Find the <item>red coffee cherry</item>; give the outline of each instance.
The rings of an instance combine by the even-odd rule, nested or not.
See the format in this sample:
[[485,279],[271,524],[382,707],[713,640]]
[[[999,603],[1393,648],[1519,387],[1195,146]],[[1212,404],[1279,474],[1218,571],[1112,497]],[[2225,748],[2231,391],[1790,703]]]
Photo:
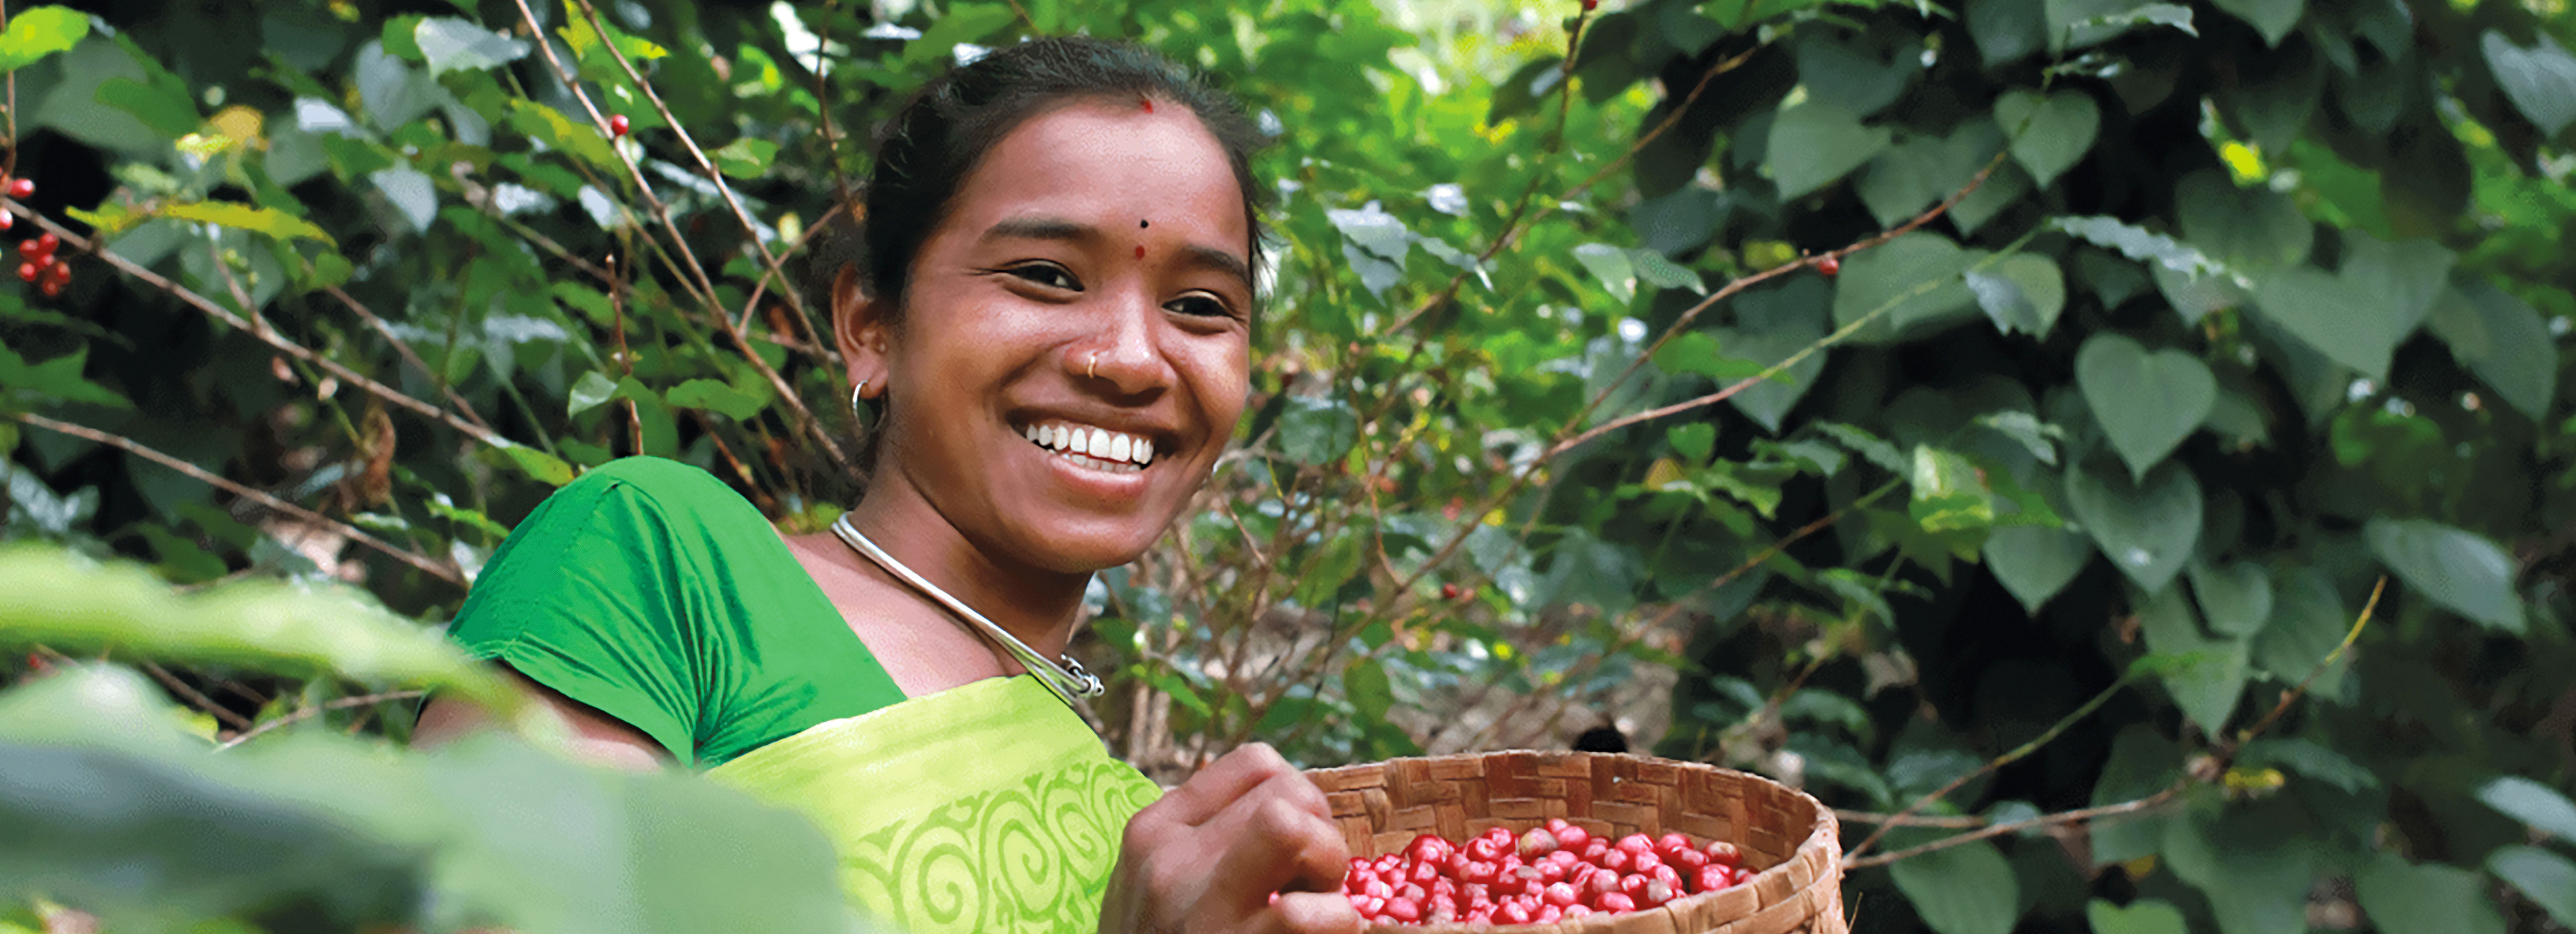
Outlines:
[[37,281],[42,271],[40,267],[33,262],[22,263],[18,269],[18,276],[24,281],[32,283]]
[[10,180],[8,190],[11,197],[18,199],[24,199],[32,196],[35,190],[35,186],[32,180],[23,177]]
[[1828,255],[1817,262],[1816,267],[1820,273],[1829,277],[1837,275],[1840,267],[1839,257]]
[[630,119],[621,114],[609,116],[608,123],[612,135],[620,137],[627,135],[630,129]]

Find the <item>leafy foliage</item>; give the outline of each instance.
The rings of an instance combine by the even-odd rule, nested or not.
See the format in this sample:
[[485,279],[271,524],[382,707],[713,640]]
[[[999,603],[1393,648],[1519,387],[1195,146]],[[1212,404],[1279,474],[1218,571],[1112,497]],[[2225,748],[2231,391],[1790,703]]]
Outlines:
[[[950,61],[1031,33],[1133,36],[1217,75],[1279,134],[1260,166],[1281,192],[1252,408],[1200,511],[1136,565],[1102,574],[1082,653],[1116,678],[1097,719],[1124,754],[1159,775],[1254,737],[1309,763],[1555,742],[1625,717],[1669,754],[1767,771],[1854,810],[1853,840],[1910,811],[1851,880],[1863,930],[2294,931],[2314,912],[2538,930],[2567,923],[2568,841],[2553,828],[2575,769],[2567,611],[2576,445],[2558,340],[2576,311],[2567,261],[2574,18],[2508,2],[1653,0],[1508,12],[1484,4],[927,2],[852,6],[484,3],[389,15],[322,0],[277,0],[251,16],[176,11],[147,24],[16,9],[0,47],[16,88],[9,171],[42,182],[17,219],[54,223],[81,270],[60,298],[0,291],[7,534],[145,562],[184,587],[235,577],[357,582],[397,615],[441,621],[512,521],[578,471],[635,452],[707,466],[789,528],[814,529],[854,496],[846,399],[819,316],[792,287],[804,235],[862,170],[869,124]],[[190,654],[125,640],[135,627],[37,630],[25,605],[0,605],[17,640],[195,662],[163,683],[226,737],[371,728],[401,739],[407,705],[366,699],[446,669]],[[397,859],[374,891],[417,891]],[[341,918],[400,912],[349,901]]]

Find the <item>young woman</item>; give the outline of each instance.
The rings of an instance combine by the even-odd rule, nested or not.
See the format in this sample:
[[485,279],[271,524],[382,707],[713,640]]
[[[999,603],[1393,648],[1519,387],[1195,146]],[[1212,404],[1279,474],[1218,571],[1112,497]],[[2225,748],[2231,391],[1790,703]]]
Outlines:
[[[684,764],[813,816],[839,846],[852,899],[905,931],[1355,931],[1360,924],[1338,889],[1347,854],[1317,789],[1266,747],[1237,750],[1166,795],[1113,758],[1068,705],[1096,681],[1058,665],[1091,573],[1135,559],[1183,512],[1230,438],[1246,398],[1260,191],[1247,160],[1257,137],[1237,107],[1164,60],[1124,44],[1053,38],[997,51],[931,84],[888,125],[865,199],[863,246],[821,249],[837,338],[857,404],[879,410],[863,450],[873,472],[863,497],[830,533],[782,539],[742,497],[695,468],[640,457],[606,465],[556,493],[520,526],[483,573],[452,630],[470,650],[503,663],[574,725],[586,754],[634,768]],[[477,726],[483,715],[457,701],[433,700],[417,730],[430,743]]]

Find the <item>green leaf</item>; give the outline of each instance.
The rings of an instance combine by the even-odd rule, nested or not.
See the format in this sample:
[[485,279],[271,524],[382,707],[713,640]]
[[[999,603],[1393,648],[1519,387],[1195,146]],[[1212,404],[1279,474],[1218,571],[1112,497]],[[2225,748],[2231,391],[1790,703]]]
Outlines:
[[2553,852],[2529,846],[2515,845],[2500,848],[2489,854],[2485,865],[2489,872],[2519,889],[2524,896],[2540,906],[2562,926],[2576,926],[2576,864]]
[[1491,125],[1498,125],[1511,118],[1534,111],[1539,99],[1554,91],[1563,78],[1564,64],[1562,56],[1544,56],[1525,63],[1510,76],[1495,86],[1486,122]]
[[2080,530],[2024,525],[2011,525],[1994,528],[1981,549],[1985,565],[2033,617],[2074,579],[2095,553],[2093,544]]
[[[2535,32],[2536,44],[2527,49],[2518,46],[2493,29],[2481,34],[2480,47],[2499,86],[2519,110],[2546,136],[2555,136],[2576,119],[2576,59],[2546,32]],[[13,22],[11,37],[17,33]]]
[[2270,46],[2277,47],[2282,39],[2300,20],[2304,12],[2304,0],[2212,0],[2218,7],[2256,27]]
[[2484,536],[2432,521],[2372,518],[2364,532],[2372,552],[2413,591],[2482,625],[2518,635],[2526,632],[2525,612],[2513,586],[2517,567],[2509,554]]
[[2022,332],[2044,339],[2064,309],[2066,294],[2063,276],[2056,263],[2044,256],[2019,254],[1999,260],[1989,272],[1968,271],[1963,279],[1990,320],[2004,333]]
[[1715,438],[1715,426],[1704,421],[1673,427],[1667,430],[1667,440],[1677,453],[1693,464],[1704,463],[1710,455]]
[[121,395],[85,378],[88,347],[83,345],[66,354],[32,365],[26,364],[21,356],[0,343],[0,388],[30,391],[49,401],[91,404],[123,409],[133,409],[132,403]]
[[2229,813],[2196,813],[2165,822],[2164,856],[2176,875],[2200,889],[2208,898],[2218,934],[2276,934],[2301,930],[2309,893],[2314,883],[2316,853],[2294,808],[2284,802],[2231,808]]
[[1343,237],[1342,253],[1360,275],[1364,287],[1374,295],[1381,295],[1403,278],[1413,237],[1400,220],[1382,210],[1377,202],[1371,201],[1358,210],[1331,209],[1327,211],[1328,219]]
[[1909,482],[1911,493],[1910,514],[1926,531],[1935,532],[1983,528],[1993,525],[1996,515],[1992,493],[1975,464],[1957,453],[1924,445],[1914,447]]
[[2145,2],[2141,0],[2045,0],[2044,9],[2051,49],[2075,49],[2097,44],[2139,26],[2168,25],[2195,35],[2190,8],[2176,4]]
[[2344,252],[2337,275],[2372,299],[2373,306],[2388,316],[2401,339],[2424,321],[2444,294],[2457,255],[2430,240],[2412,239],[2389,244],[2358,230],[2347,230],[2342,233]]
[[[2147,797],[2172,785],[2182,775],[2182,758],[2175,744],[2144,723],[2132,723],[2116,735],[2089,802],[2094,808],[2114,805]],[[2153,814],[2143,817],[2117,818],[2096,823],[2091,829],[2094,864],[2100,866],[2157,854],[2162,847],[2166,823],[2173,818]]]
[[604,136],[595,127],[577,123],[552,107],[521,98],[511,98],[510,123],[515,129],[553,148],[569,152],[601,170],[623,173],[622,164]]
[[2093,899],[2086,904],[2086,915],[2093,934],[2190,934],[2183,914],[2169,902],[2141,897],[2122,908],[2100,899]]
[[1622,305],[1629,304],[1634,298],[1637,279],[1633,264],[1627,252],[1616,247],[1600,243],[1587,243],[1575,247],[1572,252],[1577,261],[1601,283],[1614,301]]
[[2014,90],[1999,97],[1994,106],[1995,119],[2010,139],[2010,150],[2014,159],[2027,169],[2037,185],[2043,189],[2082,159],[2092,147],[2099,129],[2100,111],[2090,95],[2080,91],[2061,91],[2044,97],[2034,91]]
[[2181,588],[2165,588],[2136,607],[2147,651],[2159,656],[2197,657],[2196,662],[2162,675],[2162,681],[2178,707],[2208,734],[2218,736],[2237,706],[2248,678],[2249,648],[2243,639],[2214,638],[2204,634]]
[[740,391],[725,383],[709,379],[691,379],[669,390],[664,397],[673,406],[714,410],[738,421],[752,418],[766,406],[766,400]]
[[763,177],[769,170],[778,148],[773,141],[744,136],[709,154],[718,169],[726,175],[741,179],[752,180]]
[[1920,854],[1889,865],[1892,878],[1925,924],[1939,934],[2010,934],[2019,915],[2019,883],[2008,862],[1990,841],[1978,841]]
[[2185,238],[2203,253],[2237,271],[2255,275],[2302,263],[2313,249],[2314,227],[2289,198],[2264,188],[2239,189],[2218,171],[2200,171],[2184,178],[2175,188],[2175,210]]
[[617,382],[596,371],[586,373],[571,387],[567,396],[567,416],[573,416],[606,403],[616,396]]
[[47,5],[25,8],[10,15],[5,34],[0,34],[0,72],[13,72],[55,53],[68,51],[89,35],[91,24],[89,15],[63,7]]
[[1727,356],[1722,349],[1720,340],[1705,332],[1692,331],[1678,335],[1656,351],[1651,358],[1656,367],[1669,373],[1689,373],[1707,376],[1721,382],[1739,381],[1759,374],[1765,368],[1762,364]]
[[1894,102],[1903,92],[1909,79],[1920,69],[1919,62],[1901,53],[1891,60],[1833,39],[1835,31],[1800,31],[1796,55],[1799,82],[1816,101],[1832,104],[1857,117],[1866,118]]
[[2081,238],[2104,248],[2116,250],[2133,260],[2192,276],[2215,275],[2222,268],[2216,260],[2192,246],[2110,217],[2100,216],[2053,217],[2047,222],[2050,228]]
[[2545,418],[2554,395],[2560,353],[2541,315],[2523,300],[2483,282],[2445,292],[2426,322],[2430,330],[2450,346],[2453,355],[2513,407],[2536,420]]
[[1364,659],[1353,664],[1343,672],[1342,680],[1346,695],[1354,706],[1357,717],[1365,721],[1382,721],[1394,704],[1390,681],[1378,661]]
[[183,95],[173,93],[157,85],[129,78],[113,78],[101,84],[95,94],[98,103],[131,115],[153,131],[168,139],[175,139],[195,131],[202,123],[202,116],[194,104]]
[[2476,873],[2446,865],[2432,864],[2410,865],[2394,854],[2383,853],[2356,873],[2354,883],[2361,906],[2378,930],[2387,934],[2505,934],[2505,926],[2485,892],[2486,886]]
[[2189,469],[2178,462],[2168,462],[2151,471],[2141,483],[2132,484],[2126,477],[2105,474],[2086,463],[2068,471],[2065,481],[2068,510],[2123,574],[2147,592],[2162,592],[2187,561],[2201,532],[2204,505],[2201,488]]
[[1891,134],[1886,128],[1862,126],[1858,116],[1834,104],[1812,101],[1777,112],[1771,122],[1764,165],[1777,186],[1779,199],[1785,202],[1824,187],[1867,163],[1890,144]]
[[513,444],[499,449],[515,467],[530,478],[551,486],[559,487],[576,479],[576,473],[570,465],[559,459],[540,450],[522,445]]
[[1973,120],[1958,127],[1946,137],[1916,136],[1885,150],[1874,159],[1856,187],[1864,203],[1882,226],[1894,226],[1965,187],[2002,147],[2002,136],[1989,121]]
[[1913,337],[1977,315],[1975,296],[1961,277],[1981,255],[1961,248],[1944,236],[1916,231],[1881,246],[1855,253],[1844,261],[1835,286],[1833,317],[1836,327],[1848,326],[1885,307],[1880,320],[1854,334],[1853,341],[1881,341]]
[[2271,619],[2274,599],[2269,575],[2261,566],[2248,562],[2237,562],[2222,568],[2214,568],[2194,560],[2186,569],[2194,594],[2213,631],[2225,636],[2250,637],[2259,634]]
[[307,220],[274,208],[258,207],[232,202],[165,203],[158,211],[162,216],[179,220],[214,224],[261,233],[282,240],[302,238],[319,240],[327,244],[334,243],[331,237],[319,227]]
[[[1696,271],[1675,263],[1657,251],[1641,248],[1632,248],[1625,251],[1632,265],[1636,279],[1650,285],[1663,289],[1686,288],[1695,293],[1705,295],[1707,291],[1704,281]],[[1429,243],[1424,243],[1425,249],[1429,250]]]
[[2340,753],[2310,740],[2295,738],[2262,738],[2246,745],[2238,758],[2239,765],[2254,768],[2281,766],[2310,778],[2329,783],[2350,793],[2380,785],[2378,778]]
[[2190,354],[2170,348],[2151,353],[2131,338],[2113,333],[2098,333],[2081,345],[2075,359],[2076,381],[2086,402],[2116,452],[2127,465],[2133,480],[2141,480],[2206,420],[2217,398],[2216,380],[2206,365]]
[[1298,464],[1321,465],[1340,459],[1357,441],[1358,423],[1356,415],[1341,400],[1310,396],[1292,395],[1287,398],[1277,426],[1277,444],[1282,454]]
[[[2296,685],[2339,647],[2354,619],[2337,593],[2331,578],[2314,568],[2288,569],[2277,581],[2272,618],[2254,642],[2256,663],[2277,680]],[[2330,698],[2341,696],[2344,674],[2351,664],[2348,658],[2319,673],[2312,685],[2314,695]]]
[[2567,841],[2576,842],[2576,803],[2560,792],[2548,786],[2518,776],[2504,776],[2490,781],[2478,788],[2476,797],[2488,806],[2533,828]]
[[2041,0],[1971,0],[1966,4],[1964,20],[1968,32],[1982,56],[1983,64],[1989,68],[2018,61],[2047,47],[2046,24]]
[[[1768,369],[1826,336],[1825,320],[1831,300],[1829,287],[1823,277],[1795,277],[1785,284],[1748,289],[1733,300],[1736,326],[1711,332],[1738,357]],[[1771,379],[1744,388],[1728,399],[1729,404],[1776,435],[1787,413],[1812,389],[1827,363],[1828,352],[1820,349]]]
[[433,77],[455,70],[485,70],[519,60],[530,52],[530,43],[502,35],[467,20],[443,17],[422,19],[413,29],[412,37]]
[[1873,464],[1892,473],[1903,474],[1910,469],[1910,461],[1893,446],[1865,430],[1845,424],[1830,422],[1818,422],[1817,427],[1823,432]]

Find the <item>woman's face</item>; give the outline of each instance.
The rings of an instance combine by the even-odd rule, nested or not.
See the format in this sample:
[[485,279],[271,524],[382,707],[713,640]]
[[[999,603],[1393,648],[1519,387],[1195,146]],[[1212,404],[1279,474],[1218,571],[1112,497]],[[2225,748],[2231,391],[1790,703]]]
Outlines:
[[1070,574],[1133,561],[1174,520],[1206,477],[1233,431],[1247,393],[1251,298],[1248,224],[1238,184],[1218,143],[1185,107],[1090,101],[1062,105],[1022,122],[985,155],[915,258],[901,322],[875,330],[891,412],[876,483],[904,483],[988,556]]

